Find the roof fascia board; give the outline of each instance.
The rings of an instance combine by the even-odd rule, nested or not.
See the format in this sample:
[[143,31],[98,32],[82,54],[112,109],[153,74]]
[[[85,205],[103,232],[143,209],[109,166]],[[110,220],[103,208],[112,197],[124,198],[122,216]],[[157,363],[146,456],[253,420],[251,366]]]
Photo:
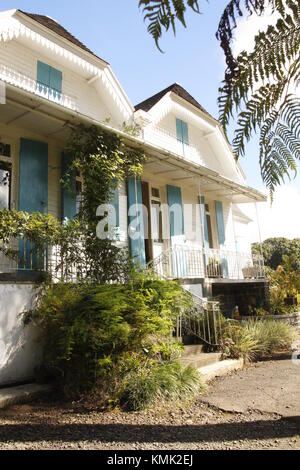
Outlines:
[[29,17],[18,10],[16,10],[14,16],[26,27],[27,27],[33,31],[43,32],[44,36],[51,41],[51,40],[65,49],[96,67],[102,69],[109,65],[107,62],[96,57],[87,51],[84,50],[69,41],[40,23]]

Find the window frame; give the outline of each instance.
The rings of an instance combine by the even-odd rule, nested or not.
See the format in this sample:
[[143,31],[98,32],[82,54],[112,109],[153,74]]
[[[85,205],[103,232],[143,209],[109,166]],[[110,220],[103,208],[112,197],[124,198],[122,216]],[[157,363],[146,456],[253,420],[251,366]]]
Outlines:
[[[161,207],[162,205],[160,188],[152,186],[151,185],[150,198],[151,220],[151,236],[153,243],[157,243],[162,244],[164,243],[163,238],[163,224]],[[155,205],[159,206],[159,211],[158,220],[156,219],[158,223],[158,238],[154,238],[153,228],[153,205]],[[153,189],[158,192],[159,196],[154,196],[153,193]]]
[[209,247],[210,249],[214,249],[213,233],[212,226],[212,216],[210,208],[209,203],[206,202],[205,205],[205,214],[207,226],[208,237]]
[[13,175],[13,164],[12,159],[11,157],[7,157],[0,154],[0,170],[2,169],[1,166],[2,164],[7,165],[8,169],[3,168],[4,171],[9,171],[10,176],[9,179],[9,187],[8,202],[8,206],[7,210],[11,210],[12,206],[12,195]]

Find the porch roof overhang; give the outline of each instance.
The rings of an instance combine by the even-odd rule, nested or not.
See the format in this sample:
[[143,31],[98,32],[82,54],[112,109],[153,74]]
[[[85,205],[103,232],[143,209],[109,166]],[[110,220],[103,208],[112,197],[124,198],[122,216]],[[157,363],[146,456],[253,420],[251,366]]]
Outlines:
[[232,202],[237,203],[263,202],[267,200],[267,196],[255,189],[231,180],[208,168],[183,158],[176,154],[147,142],[143,138],[134,136],[96,120],[79,112],[62,106],[45,98],[33,94],[14,85],[6,84],[6,104],[0,106],[0,123],[6,125],[15,125],[16,127],[28,129],[47,138],[52,138],[64,145],[69,134],[69,125],[75,125],[80,123],[97,126],[107,131],[120,135],[129,146],[140,149],[146,153],[147,159],[145,169],[155,172],[163,172],[175,182],[184,183],[200,184],[201,190],[206,193],[215,193],[221,196],[231,198]]

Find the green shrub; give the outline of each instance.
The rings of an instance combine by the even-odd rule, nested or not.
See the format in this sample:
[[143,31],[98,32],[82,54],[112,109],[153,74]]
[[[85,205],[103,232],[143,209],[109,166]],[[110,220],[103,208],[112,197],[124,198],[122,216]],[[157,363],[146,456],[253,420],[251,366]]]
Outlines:
[[289,349],[293,341],[294,335],[293,328],[288,324],[281,322],[269,320],[252,320],[241,323],[233,321],[226,321],[223,331],[221,347],[224,356],[236,358],[242,357],[246,360],[254,360],[264,356]]
[[168,363],[158,364],[148,370],[144,369],[140,371],[135,371],[128,375],[125,381],[121,394],[121,403],[129,410],[139,411],[149,404],[159,400],[174,400],[183,399],[186,397],[192,397],[198,392],[204,388],[199,374],[195,368],[189,366],[184,369],[179,362],[170,362]]
[[169,369],[176,377],[178,389],[186,390],[191,383],[185,373],[177,363],[183,346],[172,337],[175,321],[181,310],[190,306],[190,297],[181,288],[177,282],[163,281],[152,275],[136,273],[128,284],[82,285],[59,284],[47,287],[40,301],[39,308],[27,314],[25,319],[39,324],[43,333],[44,347],[44,356],[42,369],[55,379],[66,395],[74,397],[97,389],[101,398],[116,401],[121,399],[120,391],[124,389],[124,383],[131,383],[135,376],[139,397],[138,402],[146,404],[156,397],[158,388],[167,398],[168,390],[172,389],[172,373],[168,381],[165,374],[160,375],[161,371]]

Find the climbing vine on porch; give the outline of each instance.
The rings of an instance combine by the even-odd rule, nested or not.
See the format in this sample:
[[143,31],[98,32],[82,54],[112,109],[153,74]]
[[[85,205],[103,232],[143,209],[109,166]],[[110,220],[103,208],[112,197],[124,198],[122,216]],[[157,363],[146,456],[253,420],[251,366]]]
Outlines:
[[142,165],[145,159],[144,153],[127,145],[119,135],[108,132],[95,126],[89,126],[79,125],[72,128],[66,151],[71,156],[72,162],[62,184],[68,186],[72,176],[76,172],[82,176],[83,182],[81,201],[78,217],[80,222],[81,238],[86,259],[87,277],[97,282],[104,282],[110,280],[118,280],[118,276],[128,270],[128,256],[126,250],[118,248],[112,239],[100,239],[95,235],[100,218],[96,216],[97,209],[100,205],[109,203],[118,184],[129,176],[142,174]]
[[110,202],[117,185],[128,176],[141,175],[145,154],[139,150],[129,147],[119,135],[110,133],[95,126],[87,127],[83,125],[71,126],[71,132],[66,149],[71,162],[62,182],[65,187],[71,189],[71,180],[77,171],[82,177],[83,186],[79,213],[73,221],[67,220],[62,223],[51,215],[38,213],[28,214],[23,212],[2,210],[0,214],[0,252],[18,262],[19,251],[16,244],[15,250],[10,248],[10,240],[21,238],[28,240],[35,251],[41,250],[46,254],[48,246],[58,246],[60,255],[63,259],[57,267],[60,273],[60,279],[64,280],[64,273],[69,279],[69,272],[65,271],[68,266],[76,267],[76,274],[82,280],[98,283],[123,280],[130,271],[131,267],[127,250],[119,248],[112,239],[99,239],[96,232],[99,221],[96,214],[99,206]]

